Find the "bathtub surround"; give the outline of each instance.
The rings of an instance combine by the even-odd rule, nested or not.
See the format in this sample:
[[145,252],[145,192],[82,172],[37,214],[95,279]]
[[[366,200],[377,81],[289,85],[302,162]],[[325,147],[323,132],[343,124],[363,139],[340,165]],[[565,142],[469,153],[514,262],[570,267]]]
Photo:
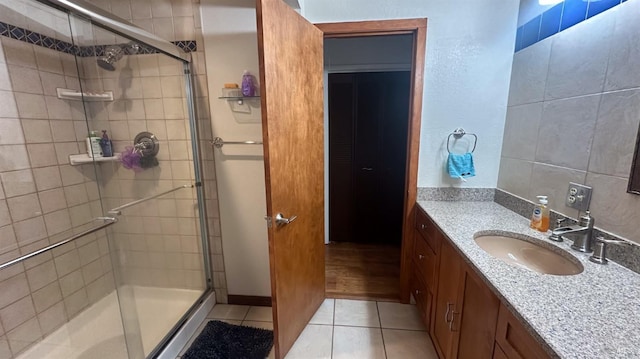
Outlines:
[[[38,343],[18,356],[18,359],[66,359],[79,357],[92,358],[127,358],[127,350],[125,338],[122,334],[122,322],[117,293],[112,292],[55,331],[47,338],[47,342]],[[143,331],[142,343],[147,351],[152,349],[155,344],[166,334],[183,313],[200,295],[199,291],[193,290],[162,288],[134,287],[136,308],[146,327]],[[164,311],[166,315],[160,318],[155,314],[160,311]]]
[[[213,273],[213,285],[216,295],[216,302],[227,303],[227,282],[224,263],[218,202],[218,185],[215,170],[213,152],[210,143],[213,139],[213,135],[209,105],[209,94],[207,82],[207,70],[205,62],[205,51],[201,24],[200,1],[178,0],[156,0],[152,1],[122,0],[105,1],[101,0],[90,0],[91,3],[129,22],[178,45],[182,43],[187,47],[195,46],[191,52],[192,63],[191,67],[197,119],[200,137],[201,164],[209,238],[209,255]],[[142,85],[144,111],[155,121],[168,113],[182,113],[181,104],[170,100],[166,105],[158,100],[158,96],[164,96],[163,90],[171,86],[171,79],[165,79],[163,83],[158,83],[158,77],[175,74],[162,73],[164,63],[160,63],[160,72],[146,73],[142,71],[136,77],[144,78]],[[184,166],[182,160],[164,174],[172,173],[175,177],[193,170]],[[168,121],[164,127],[166,131],[155,133],[162,139],[166,132],[177,134],[181,142],[185,135],[184,131],[173,132],[172,121]],[[129,119],[118,119],[121,130],[128,133],[138,126],[139,122],[124,126]],[[145,91],[153,93],[151,98],[146,98]],[[136,55],[143,63],[146,59],[141,55]],[[154,62],[153,54],[148,56],[148,61]],[[182,151],[183,146],[179,145],[174,149]],[[166,147],[161,149],[165,154],[169,154]],[[135,79],[133,85],[139,85]],[[116,146],[117,138],[113,139]]]
[[[174,66],[151,50],[127,56],[116,65],[116,71],[100,73],[96,65],[96,56],[109,44],[128,43],[75,17],[70,28],[68,16],[43,5],[24,1],[2,0],[0,67],[0,261],[4,262],[61,240],[89,226],[91,219],[105,214],[108,209],[163,189],[192,182],[193,164],[189,146],[191,139],[185,106],[183,77],[182,66]],[[0,358],[13,358],[114,291],[117,283],[161,287],[186,285],[182,288],[202,289],[204,282],[195,210],[195,195],[190,189],[133,209],[121,217],[119,223],[104,231],[82,238],[0,272],[0,330]],[[211,258],[222,255],[213,157],[207,146],[211,136],[203,52],[197,48],[193,18],[197,12],[190,2],[157,1],[153,4],[165,6],[157,28],[166,34],[171,27],[170,41],[191,50],[195,101],[201,137],[203,181],[209,226]],[[137,133],[151,125],[161,139],[161,166],[138,174],[122,171],[118,164],[70,166],[68,156],[85,152],[84,141],[89,130],[107,130],[112,136],[117,151],[130,142]],[[57,99],[57,87],[76,89],[110,89],[117,93],[116,101],[84,107],[82,102]],[[214,260],[214,286],[220,302],[226,300],[223,262]],[[121,268],[113,268],[123,253],[130,261]],[[111,3],[101,1],[99,6],[111,8]],[[39,14],[36,20],[21,14]],[[122,10],[122,2],[118,1],[113,7]],[[158,271],[160,264],[171,270]]]
[[[640,48],[636,40],[640,35],[640,1],[630,0],[582,22],[516,53],[513,59],[513,67],[498,186],[501,190],[529,200],[538,195],[550,195],[550,209],[572,218],[578,218],[578,212],[565,206],[564,199],[569,181],[594,187],[590,209],[599,229],[640,244],[640,229],[637,225],[637,214],[640,209],[640,197],[626,192],[638,128],[640,124],[640,76],[638,72]],[[616,248],[610,245],[611,252],[628,251],[628,247]]]
[[[0,121],[0,261],[4,262],[62,240],[81,230],[91,228],[91,219],[104,215],[99,200],[99,185],[93,167],[73,167],[68,164],[68,155],[83,152],[87,130],[81,103],[70,103],[56,98],[55,87],[76,87],[80,83],[74,56],[6,37],[0,37],[2,43],[0,61],[0,95],[2,99]],[[0,274],[0,320],[3,329],[0,334],[0,357],[10,358],[54,330],[115,289],[114,279],[106,233],[102,230],[4,270]]]

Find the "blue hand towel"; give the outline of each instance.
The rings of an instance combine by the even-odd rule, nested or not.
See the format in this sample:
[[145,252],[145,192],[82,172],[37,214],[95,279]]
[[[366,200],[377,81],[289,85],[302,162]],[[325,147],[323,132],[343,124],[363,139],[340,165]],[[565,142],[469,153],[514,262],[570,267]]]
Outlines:
[[474,166],[472,153],[458,154],[451,154],[451,152],[448,156],[447,166],[447,170],[450,176],[457,179],[462,179],[475,176],[475,170]]

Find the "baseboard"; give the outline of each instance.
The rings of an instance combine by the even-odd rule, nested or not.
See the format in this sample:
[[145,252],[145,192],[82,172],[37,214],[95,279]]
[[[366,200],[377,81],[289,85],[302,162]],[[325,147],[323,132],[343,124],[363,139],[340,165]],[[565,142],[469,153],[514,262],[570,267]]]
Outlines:
[[209,313],[216,303],[215,296],[215,292],[211,292],[209,296],[203,301],[201,305],[173,337],[160,354],[155,358],[160,359],[176,359],[182,350],[183,348],[205,320],[208,313]]
[[228,304],[242,305],[259,306],[272,306],[272,298],[265,296],[252,296],[238,295],[234,295],[228,294]]

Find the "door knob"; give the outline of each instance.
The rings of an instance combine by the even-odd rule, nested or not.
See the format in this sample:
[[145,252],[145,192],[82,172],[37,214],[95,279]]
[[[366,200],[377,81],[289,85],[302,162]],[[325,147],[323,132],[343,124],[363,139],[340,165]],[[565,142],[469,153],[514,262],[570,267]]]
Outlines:
[[289,218],[284,217],[282,213],[277,213],[275,217],[275,221],[277,225],[284,225],[289,224],[295,220],[298,217],[294,215]]

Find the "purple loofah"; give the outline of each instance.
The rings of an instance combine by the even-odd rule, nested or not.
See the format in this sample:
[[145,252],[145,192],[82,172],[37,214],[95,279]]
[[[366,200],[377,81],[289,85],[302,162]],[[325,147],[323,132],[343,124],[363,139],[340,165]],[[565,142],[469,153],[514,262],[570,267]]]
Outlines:
[[120,161],[124,167],[128,169],[132,169],[133,171],[138,172],[143,170],[140,164],[141,154],[137,151],[135,151],[133,147],[127,146],[121,155]]

